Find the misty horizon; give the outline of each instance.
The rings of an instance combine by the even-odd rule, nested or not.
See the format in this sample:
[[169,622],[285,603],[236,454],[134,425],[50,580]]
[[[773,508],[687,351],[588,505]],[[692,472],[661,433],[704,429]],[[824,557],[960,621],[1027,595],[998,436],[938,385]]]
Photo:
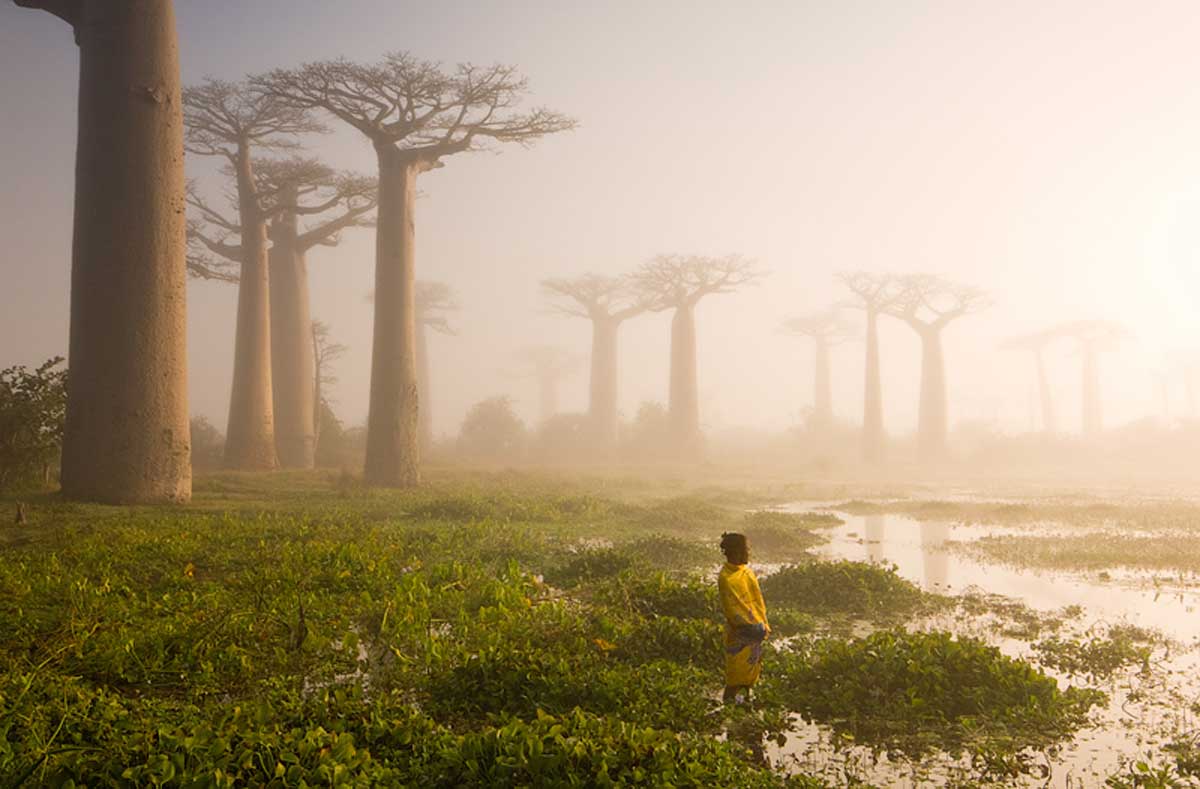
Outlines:
[[[1188,102],[1187,60],[1200,16],[1182,2],[1130,19],[1118,5],[1063,4],[1040,10],[1034,30],[1021,6],[909,4],[902,7],[760,5],[749,10],[690,4],[485,10],[450,3],[416,16],[383,3],[361,7],[379,22],[365,27],[318,4],[289,4],[290,16],[261,5],[223,9],[220,19],[196,2],[179,4],[183,83],[190,85],[338,55],[369,61],[398,48],[442,62],[517,63],[530,81],[530,106],[552,106],[580,120],[579,128],[526,149],[456,158],[421,179],[417,235],[418,278],[445,282],[457,291],[456,336],[432,336],[434,432],[453,436],[470,406],[488,397],[509,394],[529,425],[538,422],[537,382],[513,376],[522,349],[550,342],[581,356],[588,354],[590,325],[552,313],[538,283],[548,277],[627,272],[658,253],[743,254],[769,272],[760,284],[704,301],[697,320],[701,422],[707,430],[782,430],[796,425],[812,402],[812,345],[779,330],[784,321],[847,299],[833,275],[840,271],[933,272],[981,288],[991,295],[991,309],[950,326],[945,335],[951,423],[986,421],[1009,433],[1029,430],[1034,375],[1028,355],[999,349],[1004,340],[1064,321],[1104,318],[1125,324],[1134,337],[1101,359],[1105,426],[1165,416],[1156,373],[1168,374],[1170,417],[1189,417],[1181,369],[1198,355],[1200,271],[1200,161],[1190,145],[1200,131],[1200,110]],[[5,285],[0,300],[0,353],[8,364],[34,364],[66,350],[76,55],[53,18],[0,7],[0,95],[26,111],[0,130],[0,166],[7,175]],[[348,426],[365,422],[370,358],[373,232],[349,229],[338,246],[310,254],[312,311],[349,350],[336,368],[335,410]],[[188,286],[190,410],[224,430],[229,401],[236,287],[194,280]],[[670,313],[652,313],[627,322],[621,332],[620,411],[631,419],[643,401],[666,402]],[[888,318],[880,323],[886,429],[898,437],[915,430],[920,348],[910,328]],[[1065,341],[1046,355],[1061,432],[1079,432],[1080,359]],[[831,357],[836,417],[857,425],[862,413],[862,342],[836,348]],[[337,167],[372,173],[371,146],[333,124],[330,133],[309,137],[306,151]],[[216,164],[189,155],[186,169],[214,203],[226,191]],[[562,412],[587,410],[586,366],[564,380],[558,398]],[[284,26],[277,36],[257,37],[267,24]]]

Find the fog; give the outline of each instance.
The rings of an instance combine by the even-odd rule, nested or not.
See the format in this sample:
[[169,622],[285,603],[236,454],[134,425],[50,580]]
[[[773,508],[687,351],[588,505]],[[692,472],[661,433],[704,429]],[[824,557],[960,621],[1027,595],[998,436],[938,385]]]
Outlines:
[[[848,297],[833,275],[848,270],[937,273],[987,291],[993,306],[953,324],[945,333],[950,424],[983,419],[1010,433],[1030,429],[1034,371],[1028,355],[999,349],[1005,339],[1065,321],[1105,319],[1121,322],[1133,336],[1101,359],[1105,425],[1165,415],[1155,373],[1168,375],[1170,416],[1188,416],[1181,368],[1200,346],[1200,224],[1200,114],[1193,88],[1200,13],[1183,1],[1133,9],[1125,3],[759,3],[737,8],[723,3],[443,3],[183,2],[177,5],[184,86],[340,56],[367,63],[394,49],[441,62],[514,63],[529,80],[529,106],[547,106],[578,119],[579,127],[532,145],[456,157],[421,178],[416,237],[418,278],[447,282],[457,292],[456,335],[431,336],[433,431],[453,437],[472,403],[507,394],[530,425],[538,420],[538,381],[512,374],[521,350],[548,341],[586,357],[591,326],[551,312],[539,281],[589,272],[620,274],[661,253],[747,256],[768,273],[758,284],[704,300],[697,312],[699,407],[705,431],[787,430],[812,406],[812,345],[779,329],[787,319],[826,308]],[[57,19],[0,6],[0,148],[3,284],[0,288],[0,360],[31,365],[66,351],[77,53]],[[337,364],[334,409],[349,426],[366,420],[370,366],[374,232],[360,228],[310,255],[312,311],[349,350]],[[229,403],[237,287],[193,279],[188,288],[190,409],[224,430]],[[630,419],[643,401],[666,402],[670,314],[658,311],[626,322],[621,335],[619,410]],[[880,323],[885,425],[894,436],[915,430],[920,348],[911,329],[886,317]],[[1080,430],[1080,360],[1064,342],[1051,348],[1045,361],[1063,432]],[[836,347],[831,358],[834,412],[842,421],[862,420],[862,342]],[[330,123],[330,134],[305,138],[306,152],[337,168],[374,172],[372,146],[347,127]],[[186,171],[210,200],[220,203],[227,184],[213,161],[189,155]],[[557,401],[564,412],[587,410],[587,365],[563,379]]]

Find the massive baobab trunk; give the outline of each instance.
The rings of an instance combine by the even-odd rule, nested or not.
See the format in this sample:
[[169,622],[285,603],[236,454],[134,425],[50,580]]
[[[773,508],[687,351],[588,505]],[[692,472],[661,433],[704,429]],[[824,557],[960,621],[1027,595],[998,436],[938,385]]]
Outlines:
[[1098,353],[1089,343],[1083,350],[1082,395],[1082,418],[1084,435],[1094,436],[1102,430],[1102,416],[1099,392]]
[[69,351],[68,401],[62,460],[62,488],[68,498],[118,503],[187,501],[192,493],[186,371],[185,242],[183,143],[178,56],[173,5],[171,1],[43,3],[24,0],[19,5],[44,8],[72,23],[80,50],[79,105]]
[[921,455],[927,459],[935,459],[945,454],[947,435],[947,410],[944,356],[940,329],[930,328],[921,332],[922,349],[921,382],[918,421],[918,444]]
[[418,399],[415,353],[416,322],[415,313],[414,208],[417,165],[392,145],[377,146],[380,174],[376,259],[374,328],[365,471],[365,481],[371,485],[397,487],[414,486],[419,483]]
[[242,262],[239,286],[232,388],[224,459],[227,467],[240,470],[271,470],[277,467],[275,444],[271,370],[270,293],[266,223],[262,217],[253,186],[254,178],[248,149],[241,152],[236,170],[241,218],[241,240]]
[[672,320],[669,401],[669,415],[673,436],[678,447],[685,451],[695,446],[700,435],[697,371],[697,359],[694,308],[691,304],[680,304],[676,309]]
[[878,332],[878,314],[873,310],[867,310],[864,398],[864,407],[862,449],[864,460],[870,463],[878,462],[883,458],[885,440],[882,413],[882,400]]
[[271,224],[272,247],[270,253],[270,338],[275,442],[280,465],[284,468],[311,469],[315,464],[315,428],[319,404],[314,401],[314,368],[309,291],[306,256],[297,239],[297,220],[295,212],[285,211]]
[[617,369],[619,320],[593,320],[590,379],[589,412],[596,438],[601,446],[608,447],[615,444],[617,435],[618,395],[618,376]]

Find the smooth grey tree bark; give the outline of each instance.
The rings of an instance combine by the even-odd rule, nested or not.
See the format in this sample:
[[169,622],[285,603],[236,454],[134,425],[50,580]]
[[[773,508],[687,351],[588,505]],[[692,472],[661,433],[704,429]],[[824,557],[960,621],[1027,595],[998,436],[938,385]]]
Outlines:
[[187,396],[185,187],[179,64],[173,3],[169,0],[17,0],[17,5],[46,10],[72,25],[80,53],[80,67],[69,347],[68,400],[62,458],[62,490],[67,498],[112,503],[185,502],[191,495],[190,434]]

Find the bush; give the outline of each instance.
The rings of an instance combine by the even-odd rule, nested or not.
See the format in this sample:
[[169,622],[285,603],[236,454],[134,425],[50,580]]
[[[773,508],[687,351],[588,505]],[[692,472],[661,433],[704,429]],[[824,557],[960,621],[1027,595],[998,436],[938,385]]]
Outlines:
[[897,574],[894,567],[843,560],[830,562],[821,561],[800,565],[789,565],[762,580],[760,584],[767,605],[784,605],[809,613],[840,613],[874,617],[910,614],[923,604],[936,599]]
[[673,455],[675,448],[671,439],[671,428],[667,409],[661,402],[647,401],[641,404],[633,422],[623,428],[622,452],[631,457],[646,459],[659,459]]
[[0,370],[0,490],[39,481],[43,484],[49,483],[50,470],[60,453],[65,423],[67,391],[67,369],[57,369],[64,360],[56,356],[32,371],[21,365]]
[[622,573],[606,582],[597,585],[594,591],[596,599],[602,603],[645,616],[670,616],[682,619],[716,619],[719,613],[718,594],[715,584],[698,579],[676,580],[661,572],[654,573],[630,572]]
[[222,467],[225,438],[211,422],[204,416],[198,416],[191,419],[190,424],[192,467],[197,470],[214,470]]
[[494,397],[476,404],[469,411],[462,425],[458,442],[458,451],[467,456],[495,460],[515,460],[523,453],[526,437],[526,427],[516,414],[511,399],[507,397]]
[[771,773],[752,769],[736,745],[639,726],[574,710],[561,716],[541,714],[529,721],[510,720],[496,728],[463,737],[454,749],[446,748],[441,751],[442,758],[429,772],[430,785],[439,787],[550,786],[563,785],[619,786],[623,785],[777,787],[785,786],[783,779]]
[[799,514],[768,511],[757,511],[745,515],[742,531],[748,539],[752,555],[761,559],[774,560],[794,560],[805,556],[808,549],[823,542],[824,539],[807,530],[806,526],[808,522],[805,516]]
[[1056,681],[1026,662],[1009,657],[981,641],[940,632],[915,634],[893,629],[850,641],[831,639],[817,642],[805,659],[791,661],[780,682],[804,719],[828,724],[839,737],[916,757],[936,747],[957,755],[968,747],[981,753],[1000,746],[1014,753],[1026,748],[1045,748],[1065,739],[1086,722],[1088,709],[1106,699],[1098,690],[1072,688],[1060,692]]

